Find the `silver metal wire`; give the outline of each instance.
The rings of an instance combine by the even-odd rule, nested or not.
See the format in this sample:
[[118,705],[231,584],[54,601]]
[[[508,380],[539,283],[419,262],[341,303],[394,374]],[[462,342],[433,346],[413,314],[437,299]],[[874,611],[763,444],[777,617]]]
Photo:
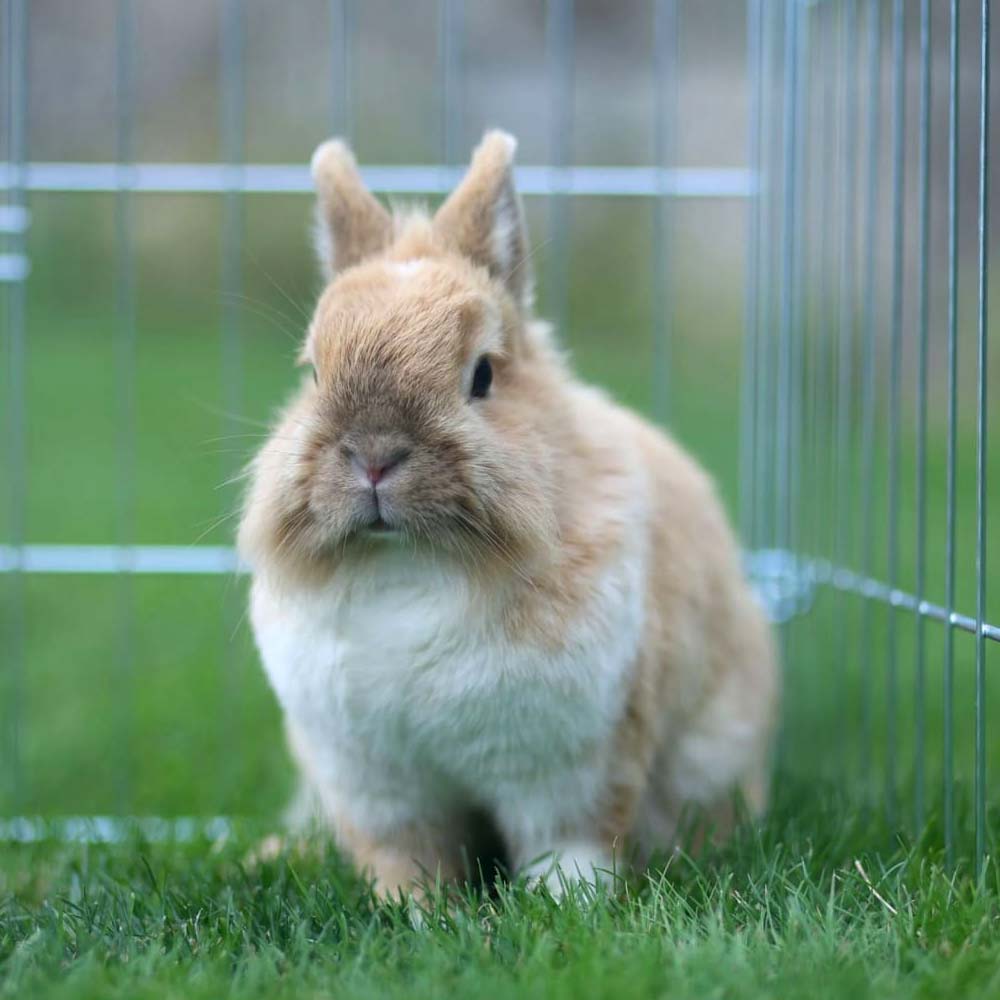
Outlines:
[[989,309],[988,304],[989,233],[990,97],[990,0],[981,0],[981,21],[978,225],[978,318],[977,450],[976,605],[975,757],[975,859],[977,877],[983,874],[987,848],[986,835],[986,655],[983,627],[986,612],[987,524],[988,350]]
[[778,69],[775,49],[779,10],[775,0],[761,0],[761,105],[760,124],[761,132],[758,180],[757,268],[760,291],[757,297],[757,371],[755,429],[755,529],[752,536],[755,549],[774,545],[773,461],[775,444],[773,382],[776,367],[774,353],[774,251],[778,220],[776,216],[779,203],[775,187],[775,149],[778,139],[778,118],[774,110]]
[[792,180],[793,252],[791,277],[790,330],[789,361],[790,365],[788,459],[789,522],[787,527],[790,551],[803,552],[804,540],[802,534],[802,487],[803,403],[806,351],[805,262],[809,252],[811,229],[806,223],[806,197],[809,181],[804,168],[810,91],[808,70],[811,60],[811,6],[804,5],[795,17],[795,114],[793,124],[794,159]]
[[[6,425],[7,535],[12,552],[22,551],[25,539],[26,427],[25,377],[26,373],[26,235],[28,216],[24,185],[24,164],[27,159],[27,6],[24,0],[7,0],[4,21],[4,65],[6,69],[8,173],[11,181],[7,189],[6,207],[8,220],[23,222],[23,226],[11,225],[7,236],[8,258],[21,264],[11,267],[5,283]],[[23,772],[21,726],[25,657],[25,624],[26,606],[24,573],[15,570],[8,579],[4,629],[4,740],[4,798],[7,806],[16,811],[23,795]]]
[[[854,441],[851,433],[854,403],[855,347],[856,208],[857,190],[857,72],[857,12],[855,0],[845,0],[841,5],[843,43],[843,128],[842,149],[843,203],[840,208],[841,219],[838,284],[839,323],[837,332],[835,414],[832,487],[836,493],[836,511],[833,548],[834,558],[842,565],[848,565],[851,558],[850,546],[853,527],[853,509],[850,500],[856,488],[854,475]],[[850,657],[847,625],[848,603],[847,594],[842,592],[832,619],[836,627],[836,641],[843,674],[844,739],[848,739],[847,720],[852,714],[848,701],[850,686],[847,674]],[[830,293],[824,296],[824,310],[833,311]],[[832,266],[824,269],[824,277],[832,271]],[[833,225],[824,223],[824,232]]]
[[[752,574],[761,578],[774,576],[771,570],[758,572],[757,554],[768,556],[767,566],[780,561],[787,599],[803,610],[810,606],[809,596],[817,585],[827,585],[863,598],[913,612],[973,635],[977,631],[976,617],[959,613],[928,601],[918,601],[915,596],[900,589],[891,590],[885,583],[824,559],[803,560],[797,568],[790,554],[767,549],[756,549],[746,555]],[[99,575],[117,574],[123,557],[118,546],[25,544],[20,546],[0,545],[0,573]],[[206,545],[188,546],[154,545],[133,545],[130,557],[133,574],[154,575],[229,575],[247,571],[231,547]],[[984,622],[980,631],[985,640],[1000,642],[1000,625]]]
[[441,103],[441,155],[443,164],[454,165],[459,162],[461,155],[463,110],[461,76],[462,64],[463,4],[458,0],[440,0],[439,17],[439,68]]
[[[245,223],[244,198],[242,188],[245,152],[245,16],[243,0],[225,0],[220,27],[221,146],[229,180],[223,199],[221,282],[223,299],[221,341],[223,421],[221,435],[230,439],[241,431],[240,415],[244,412],[244,353],[241,303],[245,297],[242,259]],[[224,595],[220,627],[222,694],[218,708],[220,746],[235,746],[241,687],[238,677],[238,653],[233,637],[242,614],[242,594],[229,587]],[[224,763],[218,776],[220,801],[225,801],[230,789],[229,755],[222,754]],[[239,471],[237,463],[229,456],[223,463],[221,481],[230,483]],[[236,501],[233,491],[223,491],[221,515],[226,515]]]
[[979,624],[975,617],[960,614],[928,601],[918,601],[914,595],[898,588],[891,588],[884,582],[820,560],[815,560],[805,566],[801,573],[814,585],[826,585],[855,594],[870,602],[876,602],[895,609],[906,610],[937,622],[944,623],[975,636],[979,634],[984,640],[1000,641],[1000,627],[986,622]]
[[353,0],[330,0],[329,11],[330,35],[330,104],[332,133],[351,139],[354,135],[354,66],[352,55],[354,48],[350,41],[356,39],[357,27]]
[[[899,569],[899,529],[898,516],[900,501],[899,482],[901,415],[902,324],[903,320],[904,189],[906,176],[904,162],[905,120],[904,0],[893,0],[892,77],[892,260],[888,394],[887,582],[890,589],[897,588]],[[894,610],[890,605],[887,624],[885,737],[886,741],[885,810],[888,823],[892,827],[896,821],[898,678],[897,647],[897,625]]]
[[117,522],[119,551],[122,556],[118,576],[119,588],[117,690],[113,711],[120,753],[116,754],[116,800],[119,811],[126,812],[130,801],[132,746],[131,722],[134,710],[133,679],[136,663],[135,595],[132,574],[132,546],[135,542],[136,382],[137,374],[136,279],[131,164],[134,159],[134,57],[136,38],[133,0],[118,0],[116,26],[116,150],[120,176],[115,199],[115,365],[117,401],[117,454],[119,470]]
[[956,583],[956,528],[958,365],[958,251],[958,189],[959,67],[959,0],[951,0],[949,71],[948,245],[948,315],[947,341],[948,347],[946,517],[945,605],[948,612],[943,663],[943,738],[942,759],[944,831],[946,865],[951,869],[955,862],[954,743],[954,632],[950,619],[955,609]]
[[[919,179],[918,350],[915,403],[917,428],[915,490],[916,496],[915,593],[918,603],[924,600],[926,583],[928,373],[929,365],[929,291],[930,281],[929,258],[931,70],[931,31],[930,0],[920,0],[920,116]],[[918,613],[915,628],[915,690],[914,820],[917,831],[923,830],[925,818],[926,724],[926,666],[925,617]]]
[[548,0],[546,11],[545,45],[548,69],[550,161],[554,169],[552,192],[549,202],[549,242],[546,255],[548,314],[554,318],[558,330],[565,332],[569,315],[569,289],[571,204],[555,182],[556,172],[567,170],[572,160],[575,19],[573,0]]
[[[958,0],[951,0],[951,31],[948,57],[949,71],[948,142],[948,459],[945,535],[945,603],[950,615],[955,609],[956,522],[955,518],[956,504],[958,449],[958,213],[959,9]],[[949,869],[955,865],[955,634],[949,622],[945,630],[944,665],[944,737],[942,774],[943,778],[945,859]]]
[[[744,198],[755,192],[755,177],[746,169],[725,167],[664,169],[641,167],[529,165],[516,168],[515,176],[520,194],[530,196],[678,197],[685,198]],[[237,174],[226,164],[192,163],[134,163],[130,190],[137,193],[218,194],[235,191],[245,194],[313,194],[308,167],[296,164],[241,164]],[[114,163],[34,162],[17,169],[16,186],[12,164],[0,163],[0,191],[15,186],[27,191],[92,193],[117,191],[118,169]],[[447,194],[462,176],[463,168],[413,165],[370,165],[361,167],[361,174],[368,188],[379,193],[422,194]]]
[[782,185],[783,197],[781,243],[781,298],[778,343],[775,480],[775,543],[778,548],[790,548],[791,499],[791,399],[793,390],[792,352],[795,288],[795,267],[798,231],[795,216],[797,177],[798,72],[799,66],[798,26],[800,6],[797,0],[786,0],[784,15],[784,77],[782,141]]
[[[862,563],[864,576],[872,578],[875,540],[874,504],[876,389],[876,331],[877,241],[879,210],[879,161],[881,134],[881,7],[879,0],[868,0],[867,35],[867,172],[864,216],[865,276],[863,315],[861,450]],[[862,608],[859,657],[862,671],[861,704],[861,752],[863,760],[871,760],[874,746],[873,715],[874,689],[872,656],[874,608],[870,602]]]
[[[757,191],[747,202],[746,272],[744,284],[744,347],[741,390],[741,432],[739,505],[741,536],[751,548],[756,544],[757,455],[759,444],[757,433],[757,393],[759,381],[759,357],[761,328],[759,321],[761,193]],[[749,167],[759,176],[761,163],[762,43],[763,18],[761,0],[747,0],[747,68],[749,111],[747,160]]]
[[[674,288],[672,263],[673,243],[673,211],[670,200],[662,192],[657,194],[654,205],[652,257],[653,373],[653,414],[659,420],[665,423],[669,415]],[[675,163],[677,146],[676,127],[678,115],[678,50],[676,42],[679,30],[677,0],[654,0],[653,15],[653,50],[654,112],[653,131],[654,161],[662,179]]]
[[[794,468],[783,465],[786,445],[793,464],[799,453],[794,395],[786,396],[788,369],[797,385],[796,339],[804,322],[810,344],[832,321],[838,328],[833,429],[832,482],[836,495],[832,559],[811,559],[805,571],[815,584],[861,597],[861,756],[889,823],[922,830],[928,814],[927,621],[945,625],[943,722],[944,840],[949,865],[955,861],[955,630],[969,632],[975,639],[974,781],[973,798],[977,865],[981,866],[990,846],[987,825],[987,646],[1000,632],[986,620],[987,555],[989,160],[989,3],[981,3],[979,68],[976,455],[976,615],[956,612],[958,393],[958,281],[959,31],[957,2],[951,5],[947,257],[947,480],[945,504],[945,600],[940,606],[928,600],[929,466],[933,319],[931,194],[933,10],[929,0],[919,4],[919,73],[913,93],[918,125],[913,162],[917,211],[912,236],[907,230],[908,142],[908,7],[902,0],[867,0],[864,98],[867,108],[864,143],[863,232],[855,227],[855,172],[857,147],[858,49],[854,2],[843,0],[821,8],[841,30],[820,29],[828,59],[811,61],[799,84],[819,72],[828,98],[818,108],[822,164],[817,164],[820,207],[799,211],[796,172],[812,162],[793,142],[796,63],[788,58],[794,20],[810,7],[785,4],[780,133],[767,118],[776,102],[773,96],[752,112],[761,146],[773,149],[779,134],[783,168],[780,184],[768,184],[766,152],[759,167],[762,205],[754,219],[780,219],[780,268],[772,273],[761,254],[753,323],[748,322],[746,353],[757,411],[765,414],[743,438],[754,443],[754,468],[768,470],[776,489],[773,505],[764,490],[753,490],[754,514],[742,522],[753,529],[771,516],[778,548],[803,551],[793,518],[802,500],[785,486],[794,482]],[[819,311],[799,317],[794,304],[805,293],[796,262],[811,251],[789,219],[790,207],[797,220],[817,212],[822,239],[836,226],[839,248],[836,296],[830,297],[830,268],[821,266],[812,280],[818,288]],[[912,693],[912,737],[901,728],[902,672],[901,610],[914,614]],[[766,303],[775,293],[781,296],[778,351],[770,365],[757,345],[768,314]],[[908,510],[913,510],[914,594],[902,589],[902,534]],[[911,491],[901,480],[910,427],[903,406],[912,399],[915,468]],[[860,366],[855,359],[856,253],[859,234],[862,257]],[[899,798],[909,776],[902,757],[903,747],[912,747],[912,812],[901,813]],[[842,202],[827,189],[825,166],[833,155],[836,147]],[[833,135],[828,110],[834,72],[840,74],[838,131]],[[852,569],[852,519],[860,515],[860,570]],[[860,383],[860,452],[853,444],[856,378]],[[838,645],[846,648],[847,600],[839,605]],[[883,53],[882,18],[890,6],[891,48]],[[822,394],[824,382],[819,372],[806,372],[808,391]],[[764,451],[762,427],[778,435],[772,457]],[[807,424],[824,411],[818,397],[804,410]],[[904,383],[904,360],[914,358],[912,394]],[[860,505],[851,482],[857,454],[860,460]],[[809,348],[809,364],[824,364],[822,343]],[[822,448],[823,430],[812,426],[807,439]],[[883,136],[883,100],[886,95],[891,132]],[[905,302],[914,297],[914,323],[905,322]],[[750,531],[754,545],[766,544],[767,532]],[[776,420],[767,415],[771,392],[776,398]],[[875,639],[885,621],[884,655]],[[810,496],[822,504],[822,487],[815,484]],[[912,247],[914,286],[907,285]],[[878,578],[882,551],[886,554],[884,578]],[[885,664],[878,691],[873,673]],[[794,42],[799,55],[806,51],[805,38]],[[888,68],[889,91],[883,94],[883,73]],[[821,552],[819,532],[808,543]],[[887,299],[883,320],[881,287]]]
[[193,546],[151,545],[131,544],[127,553],[118,546],[102,545],[80,545],[17,544],[0,546],[0,573],[12,574],[81,575],[106,575],[119,573],[123,562],[128,561],[131,573],[149,575],[226,575],[242,571],[234,549],[228,546],[201,545]]
[[[838,142],[836,81],[838,63],[845,44],[837,23],[837,9],[831,4],[817,9],[813,22],[817,41],[824,43],[814,47],[818,54],[807,66],[807,70],[820,78],[812,90],[816,92],[819,104],[809,119],[813,136],[803,167],[806,178],[815,177],[814,193],[806,201],[813,206],[813,215],[804,222],[816,230],[813,272],[809,279],[814,305],[804,333],[812,347],[808,390],[812,405],[809,413],[812,493],[809,503],[812,509],[813,535],[808,551],[813,558],[834,558],[832,526],[837,522],[831,502],[831,493],[838,479],[833,462],[836,452],[833,436],[835,399],[834,386],[834,334],[836,313],[834,287],[836,269],[836,199],[838,174],[837,151]],[[846,640],[846,629],[838,628],[835,615],[826,615],[823,640],[829,649]],[[841,708],[844,726],[849,712],[845,703]],[[848,688],[842,685],[845,702]],[[807,636],[804,644],[808,646],[812,640]]]

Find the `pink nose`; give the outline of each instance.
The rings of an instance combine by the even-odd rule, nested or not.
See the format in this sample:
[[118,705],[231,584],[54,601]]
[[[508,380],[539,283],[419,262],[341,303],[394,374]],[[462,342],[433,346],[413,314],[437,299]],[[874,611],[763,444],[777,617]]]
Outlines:
[[365,481],[367,485],[374,489],[385,479],[387,475],[405,461],[410,452],[408,448],[400,448],[388,449],[376,447],[359,454],[349,447],[344,450],[357,475]]
[[370,483],[374,487],[380,482],[395,463],[385,463],[378,465],[370,464],[366,466],[365,473]]

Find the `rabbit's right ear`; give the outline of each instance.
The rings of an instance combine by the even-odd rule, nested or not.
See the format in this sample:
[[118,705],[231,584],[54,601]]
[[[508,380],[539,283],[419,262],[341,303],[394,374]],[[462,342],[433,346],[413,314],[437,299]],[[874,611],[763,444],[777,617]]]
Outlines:
[[342,140],[332,139],[318,146],[311,160],[311,172],[317,194],[316,215],[316,247],[324,275],[329,279],[339,272],[384,249],[391,242],[393,226],[390,214],[365,187],[350,149]]

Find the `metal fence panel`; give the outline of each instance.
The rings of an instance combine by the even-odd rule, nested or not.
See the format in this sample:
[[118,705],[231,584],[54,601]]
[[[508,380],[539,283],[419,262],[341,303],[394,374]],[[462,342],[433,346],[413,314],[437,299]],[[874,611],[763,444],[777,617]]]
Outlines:
[[[746,9],[748,132],[745,167],[683,167],[677,132],[685,7],[676,0],[651,0],[652,162],[642,166],[579,164],[573,152],[578,16],[573,0],[549,0],[544,23],[548,163],[520,165],[517,181],[525,196],[547,199],[545,311],[564,330],[570,321],[572,205],[584,198],[648,199],[650,206],[652,411],[662,421],[672,412],[680,327],[675,315],[679,204],[686,199],[745,199],[746,257],[739,440],[740,521],[749,567],[776,620],[814,622],[813,607],[832,595],[828,637],[839,656],[838,728],[871,806],[880,805],[890,825],[920,830],[940,802],[943,849],[950,864],[957,855],[956,719],[970,719],[974,730],[973,803],[976,865],[982,868],[988,849],[987,645],[1000,639],[987,605],[989,370],[990,2],[979,2],[978,92],[961,93],[959,0],[951,0],[947,19],[927,0],[915,7],[900,0],[747,0]],[[308,193],[311,186],[306,166],[246,162],[247,60],[246,12],[239,0],[221,0],[218,39],[219,163],[152,163],[137,158],[135,0],[116,0],[114,162],[30,161],[27,145],[27,3],[4,0],[5,157],[0,167],[6,402],[6,542],[0,549],[5,588],[3,736],[5,803],[21,800],[26,578],[47,573],[117,577],[115,730],[121,747],[115,780],[120,814],[130,809],[138,578],[176,574],[230,574],[240,569],[231,547],[140,544],[137,534],[137,204],[141,197],[185,193],[219,200],[222,208],[219,338],[223,435],[239,435],[246,396],[244,315],[247,196]],[[33,193],[112,194],[117,535],[105,545],[26,543],[27,198]],[[959,605],[961,332],[960,167],[973,151],[962,148],[961,113],[977,99],[975,471],[975,609],[963,614]],[[455,185],[469,138],[466,108],[466,7],[457,0],[439,0],[437,25],[438,163],[364,166],[364,178],[375,191],[438,196]],[[359,9],[354,0],[329,0],[329,117],[333,130],[351,137],[357,130]],[[973,636],[975,705],[956,705],[956,639],[963,632]],[[805,671],[818,633],[786,632],[786,659]],[[943,428],[944,502],[928,502],[938,425]],[[935,114],[933,66],[947,54],[947,121]],[[231,591],[219,613],[219,630],[229,636],[240,622],[239,594]],[[944,324],[935,322],[934,261],[944,260]],[[221,687],[237,700],[237,680],[227,652],[219,665]],[[931,211],[944,179],[947,227],[936,233]],[[947,177],[934,172],[933,150],[946,131]],[[934,743],[928,705],[941,694],[941,737]],[[931,553],[941,549],[943,593],[938,599]],[[227,483],[238,472],[236,460],[226,458],[221,471]],[[927,627],[944,625],[940,646]]]

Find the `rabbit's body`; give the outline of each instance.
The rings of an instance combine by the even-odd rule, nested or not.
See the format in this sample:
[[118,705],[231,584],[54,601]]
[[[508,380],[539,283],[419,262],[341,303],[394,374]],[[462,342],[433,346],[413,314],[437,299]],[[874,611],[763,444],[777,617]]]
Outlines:
[[[254,620],[262,655],[288,718],[296,751],[328,816],[346,816],[375,840],[409,826],[435,828],[456,847],[470,846],[462,827],[468,815],[489,815],[518,863],[557,846],[554,839],[561,825],[586,826],[598,809],[606,778],[599,760],[607,757],[623,707],[641,612],[639,583],[613,570],[596,583],[595,599],[581,610],[594,619],[575,622],[567,631],[568,645],[559,651],[517,640],[505,628],[503,608],[469,586],[463,575],[390,543],[343,587],[333,583],[318,593],[280,595],[259,584],[254,595]],[[286,637],[294,631],[297,640],[290,649]]]
[[[769,631],[740,573],[737,550],[708,477],[664,434],[572,379],[539,323],[514,318],[501,300],[502,325],[518,322],[518,340],[505,356],[487,331],[484,348],[499,358],[495,396],[462,403],[460,432],[441,415],[453,402],[402,401],[404,387],[444,375],[436,363],[422,369],[424,345],[468,299],[491,291],[478,273],[439,257],[442,239],[419,217],[395,226],[388,260],[357,265],[355,283],[342,281],[335,314],[358,340],[423,327],[420,336],[400,332],[385,357],[376,339],[361,353],[327,355],[314,343],[315,363],[331,366],[338,400],[352,399],[351,415],[367,398],[345,374],[360,359],[373,367],[355,369],[368,391],[390,364],[413,365],[408,376],[379,389],[378,413],[407,413],[380,434],[407,463],[385,487],[383,467],[368,472],[371,492],[356,498],[350,475],[323,450],[347,439],[344,462],[354,462],[355,437],[338,437],[316,421],[316,390],[305,388],[258,459],[240,541],[255,570],[251,617],[266,671],[284,709],[292,750],[336,838],[384,892],[406,887],[423,874],[459,875],[475,818],[488,817],[516,868],[549,873],[554,860],[573,878],[669,847],[684,805],[699,804],[724,828],[735,789],[758,811],[765,805],[768,743],[777,693]],[[448,466],[431,463],[450,447],[477,458],[452,483]],[[480,413],[488,416],[500,434],[488,456],[477,455]],[[427,520],[438,511],[476,529],[472,538]],[[372,530],[342,524],[355,516],[379,520]],[[374,498],[374,513],[356,514],[356,506]],[[436,441],[430,458],[414,442]],[[321,303],[316,323],[333,322]]]

